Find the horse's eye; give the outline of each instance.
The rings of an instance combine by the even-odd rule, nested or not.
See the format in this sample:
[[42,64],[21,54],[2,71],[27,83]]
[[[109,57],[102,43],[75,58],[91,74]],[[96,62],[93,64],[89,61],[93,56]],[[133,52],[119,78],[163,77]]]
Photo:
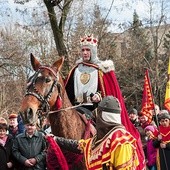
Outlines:
[[50,78],[46,77],[45,80],[46,83],[48,83],[52,80]]

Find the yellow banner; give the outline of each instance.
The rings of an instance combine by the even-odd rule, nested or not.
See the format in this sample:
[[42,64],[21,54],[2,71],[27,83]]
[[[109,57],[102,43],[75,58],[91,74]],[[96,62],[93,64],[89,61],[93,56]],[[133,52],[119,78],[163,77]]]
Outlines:
[[167,110],[170,111],[170,80],[168,80],[166,87],[165,100],[164,105]]
[[167,110],[170,111],[170,58],[169,56],[168,70],[168,80],[166,86],[165,99],[164,105]]

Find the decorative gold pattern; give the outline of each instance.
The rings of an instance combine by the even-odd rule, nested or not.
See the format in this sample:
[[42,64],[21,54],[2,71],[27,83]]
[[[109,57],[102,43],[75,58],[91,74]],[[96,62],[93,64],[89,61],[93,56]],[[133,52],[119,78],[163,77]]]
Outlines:
[[82,73],[80,77],[80,79],[81,83],[85,85],[86,84],[89,82],[90,78],[90,74],[86,73]]
[[100,69],[98,73],[101,84],[100,83],[101,87],[101,92],[103,97],[106,96],[105,88],[103,80],[103,73]]

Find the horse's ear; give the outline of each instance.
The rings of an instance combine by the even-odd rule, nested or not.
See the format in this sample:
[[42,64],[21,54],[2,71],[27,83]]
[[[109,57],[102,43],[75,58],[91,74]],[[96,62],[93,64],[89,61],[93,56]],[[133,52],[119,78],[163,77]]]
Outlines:
[[30,55],[31,64],[34,70],[34,71],[38,71],[39,67],[41,66],[40,62],[36,59],[32,53]]
[[61,58],[54,63],[53,62],[53,67],[57,69],[56,71],[60,71],[64,62],[64,57],[61,57]]

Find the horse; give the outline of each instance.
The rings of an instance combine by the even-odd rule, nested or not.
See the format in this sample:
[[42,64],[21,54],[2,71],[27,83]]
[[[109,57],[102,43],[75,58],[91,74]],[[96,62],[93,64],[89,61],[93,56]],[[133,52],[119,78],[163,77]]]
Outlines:
[[[47,113],[50,122],[52,133],[56,136],[62,137],[70,139],[80,140],[81,139],[90,137],[89,128],[87,127],[87,123],[78,111],[72,105],[67,95],[64,85],[64,81],[61,75],[61,69],[64,62],[64,57],[62,57],[53,63],[51,66],[47,65],[42,65],[38,59],[31,53],[30,58],[32,67],[35,72],[34,75],[29,78],[27,86],[26,93],[22,100],[19,112],[22,118],[23,122],[31,124],[37,122],[43,115],[43,113]],[[87,129],[88,129],[88,133],[86,133]],[[84,166],[80,166],[84,169]]]

